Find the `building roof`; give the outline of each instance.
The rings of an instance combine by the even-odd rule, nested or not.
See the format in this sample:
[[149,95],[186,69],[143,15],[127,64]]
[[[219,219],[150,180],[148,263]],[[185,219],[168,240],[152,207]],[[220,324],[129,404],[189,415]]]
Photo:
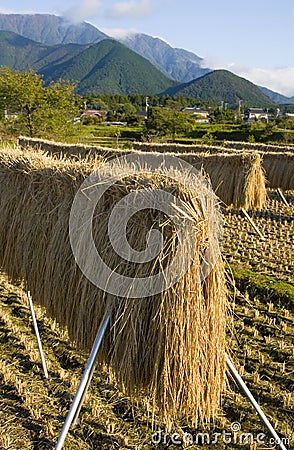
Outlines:
[[104,117],[107,113],[106,111],[96,110],[85,110],[84,112],[83,110],[82,116],[93,117]]
[[186,107],[181,110],[181,111],[187,113],[192,113],[196,115],[198,114],[201,115],[209,115],[209,112],[210,111],[199,108],[193,107]]

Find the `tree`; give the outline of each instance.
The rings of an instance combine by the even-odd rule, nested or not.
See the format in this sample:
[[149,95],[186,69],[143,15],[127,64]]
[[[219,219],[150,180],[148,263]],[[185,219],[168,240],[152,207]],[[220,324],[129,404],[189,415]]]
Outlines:
[[26,134],[32,137],[54,137],[58,136],[63,137],[72,134],[73,118],[77,115],[78,111],[77,103],[74,91],[75,86],[65,81],[54,82],[45,87],[41,76],[32,72],[26,72],[14,71],[5,67],[0,69],[0,106],[1,110],[6,112],[4,119],[6,130],[15,134]]
[[172,135],[173,138],[175,138],[177,134],[184,134],[192,131],[195,126],[195,120],[193,117],[178,111],[175,111],[169,108],[165,107],[157,107],[153,108],[150,108],[146,122],[146,127],[144,135],[149,136],[163,136]]
[[211,122],[214,123],[227,123],[232,124],[236,123],[236,118],[235,114],[232,110],[228,109],[220,108],[219,107],[214,109],[210,111]]

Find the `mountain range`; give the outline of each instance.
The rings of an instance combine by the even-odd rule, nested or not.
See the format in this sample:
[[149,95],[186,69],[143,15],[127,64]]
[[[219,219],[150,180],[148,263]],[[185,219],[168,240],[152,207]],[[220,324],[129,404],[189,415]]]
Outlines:
[[130,93],[157,94],[176,84],[173,80],[169,79],[156,68],[147,60],[117,41],[105,39],[97,43],[81,45],[75,44],[68,44],[48,45],[39,43],[9,31],[0,31],[0,65],[23,71],[32,69],[43,75],[44,80],[47,85],[51,80],[56,81],[61,78],[78,83],[77,93],[82,94],[88,93],[95,94],[121,94],[125,95]]
[[82,94],[89,93],[113,93],[126,94],[130,93],[155,94],[167,93],[172,96],[177,95],[194,97],[206,100],[234,103],[240,99],[252,106],[272,107],[274,103],[294,103],[294,98],[288,98],[265,88],[261,88],[227,71],[215,71],[202,67],[203,61],[200,57],[183,49],[174,48],[161,39],[138,33],[133,33],[116,41],[89,23],[72,24],[62,17],[46,14],[0,14],[0,31],[0,46],[0,64],[18,70],[27,70],[31,68],[43,75],[45,82],[62,78],[77,82],[78,86],[77,91]]
[[[114,39],[88,23],[84,22],[77,24],[73,24],[69,22],[64,18],[58,16],[46,14],[0,14],[0,30],[11,31],[37,42],[56,45],[59,44],[88,44],[97,43],[104,39]],[[118,39],[121,43],[150,61],[156,67],[168,77],[181,82],[186,82],[205,74],[211,70],[200,67],[203,59],[194,54],[183,49],[174,48],[161,39],[138,33],[131,33],[129,36]]]

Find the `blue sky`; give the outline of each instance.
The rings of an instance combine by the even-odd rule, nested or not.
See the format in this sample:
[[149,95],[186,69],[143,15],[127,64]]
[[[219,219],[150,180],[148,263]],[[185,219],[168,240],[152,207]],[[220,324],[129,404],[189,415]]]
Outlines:
[[160,37],[167,41],[173,46],[187,49],[204,58],[204,65],[214,68],[226,68],[254,82],[287,95],[294,95],[294,0],[139,0],[62,0],[48,0],[42,3],[38,0],[0,0],[0,12],[28,12],[51,13],[69,16],[73,21],[86,20],[106,32],[116,36],[130,30]]

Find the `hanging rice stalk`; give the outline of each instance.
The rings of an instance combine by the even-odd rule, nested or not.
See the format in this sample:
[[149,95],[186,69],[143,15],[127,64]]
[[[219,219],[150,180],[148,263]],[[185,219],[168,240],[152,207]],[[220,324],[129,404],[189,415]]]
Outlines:
[[285,190],[294,190],[294,152],[291,153],[264,153],[263,158],[263,164],[266,174],[267,184],[269,188],[275,189],[279,188]]
[[[199,170],[203,170],[210,178],[212,186],[220,200],[228,207],[233,207],[237,209],[261,209],[264,205],[266,201],[265,174],[261,166],[262,160],[259,154],[253,153],[243,153],[239,152],[235,153],[215,153],[214,150],[220,151],[222,148],[214,148],[213,152],[204,153],[204,149],[209,150],[211,147],[203,147],[203,152],[197,153],[180,152],[181,146],[179,145],[174,147],[179,149],[179,153],[174,153],[174,155],[186,161]],[[22,148],[26,148],[30,146],[34,148],[40,148],[51,155],[56,156],[65,155],[77,158],[92,157],[92,155],[99,155],[107,159],[130,153],[130,150],[113,149],[101,147],[88,147],[80,145],[59,144],[54,142],[37,140],[35,139],[21,138],[19,142]],[[163,145],[154,147],[162,153],[168,154],[169,147]],[[142,144],[139,148],[145,149],[146,145]],[[154,149],[150,144],[150,150]]]
[[[138,252],[146,248],[146,236],[150,229],[159,230],[163,236],[163,245],[156,258],[141,264],[131,264],[120,257],[110,245],[108,223],[114,206],[126,196],[141,189],[163,189],[181,199],[186,211],[174,208],[174,216],[180,223],[185,216],[192,225],[194,239],[192,243],[194,258],[186,273],[172,286],[163,292],[142,298],[120,298],[101,290],[88,281],[77,266],[71,248],[68,228],[71,206],[82,181],[96,168],[101,167],[103,160],[99,157],[77,161],[60,158],[53,159],[37,151],[22,151],[15,149],[0,152],[1,217],[0,222],[0,264],[12,280],[24,280],[36,301],[46,307],[48,313],[68,328],[71,339],[81,348],[90,350],[106,309],[112,308],[111,324],[99,353],[100,363],[109,365],[123,390],[133,396],[148,396],[154,410],[167,426],[184,417],[194,426],[200,421],[209,421],[216,416],[224,386],[225,362],[225,336],[227,295],[223,261],[219,254],[205,279],[199,278],[208,247],[218,233],[220,218],[216,204],[218,200],[200,175],[193,191],[165,176],[150,174],[131,175],[111,185],[96,206],[92,229],[95,244],[104,261],[112,270],[136,280],[156,272],[167,266],[176,253],[179,243],[173,220],[161,211],[149,209],[138,212],[129,220],[126,231],[129,245]],[[211,226],[215,231],[211,235]]]
[[226,206],[238,209],[260,209],[264,206],[266,199],[265,175],[261,165],[261,158],[259,154],[217,154],[213,155],[197,154],[183,154],[177,155],[198,169],[202,168],[209,177],[214,191]]

